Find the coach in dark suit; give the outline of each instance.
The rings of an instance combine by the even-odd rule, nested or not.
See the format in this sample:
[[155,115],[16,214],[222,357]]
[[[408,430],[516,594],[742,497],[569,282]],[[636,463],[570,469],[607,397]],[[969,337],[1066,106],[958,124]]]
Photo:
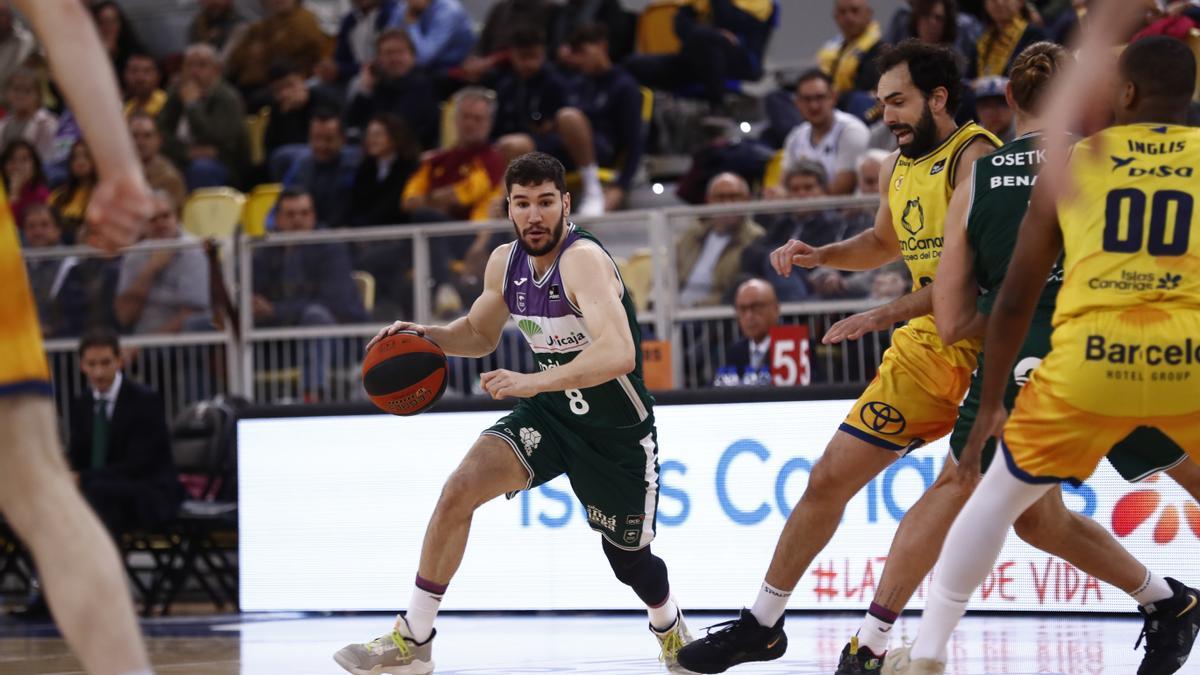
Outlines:
[[734,368],[739,379],[743,377],[748,369],[769,368],[771,343],[769,330],[779,322],[780,305],[773,287],[762,279],[754,278],[741,283],[737,288],[734,304],[740,332],[743,337],[727,348],[725,367]]
[[116,334],[109,331],[99,331],[85,335],[80,344],[80,362],[88,384],[86,391],[75,400],[70,417],[69,463],[87,500],[114,537],[132,529],[158,526],[169,520],[180,506],[184,492],[174,465],[163,400],[156,392],[122,375],[119,343]]

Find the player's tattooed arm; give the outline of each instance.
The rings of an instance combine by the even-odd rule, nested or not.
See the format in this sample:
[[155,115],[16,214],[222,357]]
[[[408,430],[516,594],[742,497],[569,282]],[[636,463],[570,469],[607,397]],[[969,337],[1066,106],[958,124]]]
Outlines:
[[970,208],[970,191],[966,185],[960,185],[960,189],[956,189],[949,204],[945,226],[943,252],[939,263],[936,280],[931,286],[933,297],[933,312],[939,336],[944,344],[952,344],[960,340],[981,335],[986,327],[986,317],[977,310],[978,294],[974,276],[973,254],[966,236],[968,215]]

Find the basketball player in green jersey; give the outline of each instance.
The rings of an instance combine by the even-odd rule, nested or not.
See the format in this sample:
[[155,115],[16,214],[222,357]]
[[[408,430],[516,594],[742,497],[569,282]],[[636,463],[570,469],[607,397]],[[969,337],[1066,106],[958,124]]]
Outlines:
[[[1008,99],[1017,117],[1018,138],[974,163],[970,187],[952,197],[945,233],[945,248],[932,289],[935,323],[944,342],[979,336],[1007,268],[1044,153],[1040,148],[1039,103],[1067,56],[1063,47],[1044,42],[1029,46],[1014,62]],[[1060,491],[1054,490],[1018,519],[1015,531],[1030,544],[1066,560],[1091,575],[1126,591],[1142,606],[1172,595],[1166,580],[1153,574],[1129,555],[1102,526],[1065,508]],[[940,524],[938,530],[925,529],[919,546],[937,551],[958,508],[933,515],[915,508],[906,516],[894,540],[871,612],[844,652],[837,674],[879,673],[889,642],[891,622],[879,620],[877,604],[898,615],[933,565],[899,564],[897,554],[918,545],[908,540],[914,532],[903,525],[911,519]],[[1108,459],[1125,479],[1137,480],[1166,469],[1196,496],[1200,472],[1178,449],[1160,448],[1148,457],[1127,447],[1114,450]],[[1009,386],[1006,402],[1009,408],[1032,369],[1049,350],[1050,322],[1063,271],[1057,265],[1052,273]],[[951,438],[952,457],[957,461],[976,416],[986,344]],[[943,482],[946,490],[961,489],[946,473]],[[993,455],[989,446],[981,468],[986,469]],[[960,509],[969,492],[963,491],[957,505]]]

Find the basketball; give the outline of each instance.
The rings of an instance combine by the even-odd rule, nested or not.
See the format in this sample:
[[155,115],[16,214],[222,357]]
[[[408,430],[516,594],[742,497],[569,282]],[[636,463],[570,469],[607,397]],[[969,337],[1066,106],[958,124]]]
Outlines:
[[421,413],[433,406],[444,394],[447,384],[448,367],[444,352],[435,342],[412,331],[402,331],[378,342],[367,354],[362,366],[363,385],[371,401],[383,411],[400,416],[408,416]]

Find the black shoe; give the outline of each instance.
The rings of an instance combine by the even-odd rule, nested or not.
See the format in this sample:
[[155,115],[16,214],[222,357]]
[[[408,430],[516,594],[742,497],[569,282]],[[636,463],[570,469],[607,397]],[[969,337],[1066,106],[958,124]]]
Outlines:
[[678,663],[688,670],[703,674],[720,673],[735,665],[753,661],[767,661],[780,658],[786,652],[787,638],[783,630],[784,617],[780,618],[774,626],[768,628],[760,625],[748,609],[742,609],[738,619],[710,626],[707,635],[683,647],[677,654]]
[[857,637],[852,637],[850,642],[843,649],[835,675],[868,675],[881,672],[885,654],[876,655],[869,648],[859,645]]
[[1166,581],[1175,593],[1171,598],[1138,608],[1144,617],[1144,626],[1135,648],[1139,647],[1144,637],[1146,645],[1146,654],[1138,670],[1138,675],[1167,675],[1177,672],[1187,660],[1200,627],[1200,591],[1186,586],[1174,579],[1167,577]]

